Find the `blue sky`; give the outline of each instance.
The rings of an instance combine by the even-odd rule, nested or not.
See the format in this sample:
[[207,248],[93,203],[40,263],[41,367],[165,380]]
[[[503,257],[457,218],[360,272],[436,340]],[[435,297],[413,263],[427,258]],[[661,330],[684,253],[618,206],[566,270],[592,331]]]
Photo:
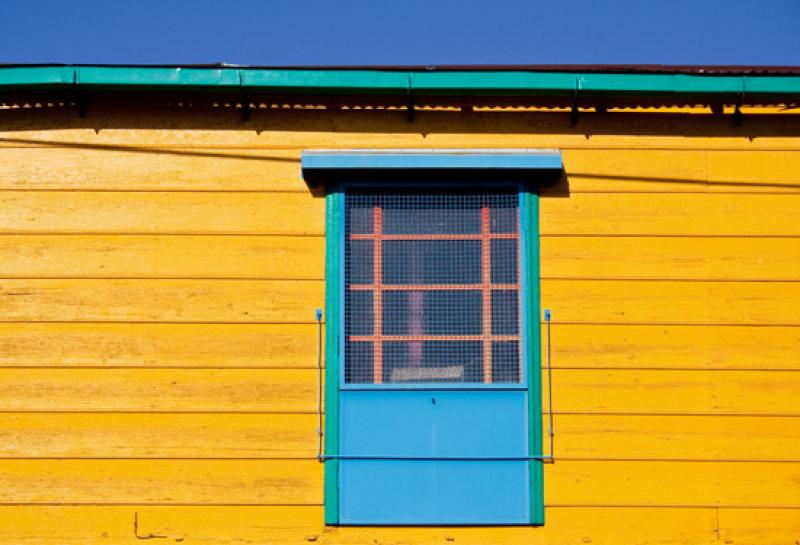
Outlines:
[[566,0],[545,2],[537,0],[361,0],[0,0],[0,63],[56,62],[61,63],[183,64],[221,62],[258,65],[365,64],[519,64],[562,63],[743,64],[800,65],[800,0]]

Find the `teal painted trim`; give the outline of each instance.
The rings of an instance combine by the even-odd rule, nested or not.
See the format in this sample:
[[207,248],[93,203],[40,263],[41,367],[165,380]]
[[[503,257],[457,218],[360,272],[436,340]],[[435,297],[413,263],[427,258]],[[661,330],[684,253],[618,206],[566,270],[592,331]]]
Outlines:
[[[526,229],[525,233],[526,292],[528,308],[529,323],[527,332],[530,343],[528,351],[529,419],[529,452],[534,456],[543,456],[542,429],[541,332],[540,273],[539,222],[539,193],[526,192]],[[543,460],[532,460],[530,464],[531,516],[531,523],[539,525],[544,524]]]
[[217,88],[221,87],[238,88],[240,84],[239,70],[233,69],[169,68],[150,67],[146,68],[106,67],[78,67],[76,71],[76,81],[78,85],[109,87],[127,86],[136,87],[170,87],[177,88],[210,87]]
[[576,85],[576,73],[499,71],[461,72],[449,72],[425,72],[413,74],[413,90],[421,94],[441,95],[454,94],[496,95],[568,95],[574,92]]
[[593,73],[582,75],[578,79],[578,89],[582,94],[605,93],[611,91],[623,94],[653,94],[657,95],[677,93],[694,94],[735,94],[741,92],[744,85],[743,81],[752,77],[728,76],[709,76],[682,74],[667,75],[663,74],[612,74]]
[[421,95],[464,96],[547,96],[570,95],[576,91],[585,95],[733,95],[741,92],[752,95],[800,96],[800,76],[776,75],[746,76],[693,74],[658,74],[497,71],[404,71],[323,69],[303,70],[224,67],[220,68],[95,66],[15,66],[0,68],[0,88],[34,88],[76,84],[89,87],[178,90],[225,89],[241,88],[247,90],[277,93],[333,93],[374,95],[415,93]]
[[402,72],[362,71],[358,70],[349,71],[323,70],[271,70],[241,69],[243,86],[257,90],[291,92],[325,93],[336,92],[349,94],[353,93],[374,94],[392,94],[405,93],[409,88],[409,74]]
[[748,94],[785,95],[796,95],[800,86],[800,77],[787,77],[778,78],[754,77],[744,78],[743,81],[744,92]]
[[[340,288],[341,280],[340,273],[341,249],[341,202],[344,196],[338,188],[331,186],[326,195],[326,242],[325,265],[326,286],[325,325],[325,454],[335,456],[339,454],[339,398],[338,393],[340,357],[339,349],[340,333]],[[339,494],[338,485],[339,459],[325,459],[324,486],[324,524],[334,525],[339,523]]]
[[442,151],[398,150],[394,152],[366,151],[349,151],[343,150],[328,152],[303,152],[302,157],[302,168],[304,172],[317,169],[480,169],[523,170],[550,169],[561,170],[563,166],[561,154],[558,150],[499,150],[487,152],[463,151]]
[[11,67],[7,68],[0,68],[0,88],[31,87],[36,88],[43,87],[47,88],[51,87],[72,86],[74,82],[75,69],[70,67]]

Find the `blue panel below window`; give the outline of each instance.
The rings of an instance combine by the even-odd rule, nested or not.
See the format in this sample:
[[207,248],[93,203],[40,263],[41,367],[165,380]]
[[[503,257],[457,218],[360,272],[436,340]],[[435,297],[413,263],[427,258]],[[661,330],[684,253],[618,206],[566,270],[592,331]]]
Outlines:
[[345,524],[525,524],[530,522],[529,463],[524,459],[528,454],[527,421],[527,391],[453,390],[407,390],[393,391],[354,390],[340,392],[340,417],[342,422],[340,441],[340,523]]
[[345,390],[340,392],[340,415],[342,423],[340,439],[340,454],[344,456],[449,457],[527,457],[527,392],[523,390],[511,391],[472,390],[465,391],[442,390],[422,391],[416,390],[388,391],[364,390]]
[[340,523],[347,524],[445,525],[530,524],[529,463],[522,461],[432,461],[384,460],[341,460],[340,465]]

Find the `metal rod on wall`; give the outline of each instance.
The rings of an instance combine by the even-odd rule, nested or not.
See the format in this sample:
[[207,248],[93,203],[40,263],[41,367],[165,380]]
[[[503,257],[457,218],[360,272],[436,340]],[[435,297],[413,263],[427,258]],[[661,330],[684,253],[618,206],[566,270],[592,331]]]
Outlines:
[[320,462],[325,460],[323,453],[323,390],[322,345],[322,320],[323,314],[322,310],[318,308],[315,312],[315,316],[317,323],[317,368],[318,372],[317,381],[317,394],[318,392],[317,406],[318,426],[317,430],[318,442],[317,457]]
[[548,404],[549,426],[548,432],[550,445],[550,456],[545,458],[554,463],[554,422],[553,407],[552,384],[551,351],[551,321],[552,315],[550,309],[545,309],[544,313],[544,317],[547,325],[546,329],[547,333],[547,369],[548,391]]

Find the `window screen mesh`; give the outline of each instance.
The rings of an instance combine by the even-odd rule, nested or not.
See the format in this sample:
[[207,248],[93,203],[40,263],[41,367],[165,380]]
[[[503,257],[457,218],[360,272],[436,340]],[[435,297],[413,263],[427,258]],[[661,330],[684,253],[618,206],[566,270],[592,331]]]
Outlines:
[[348,193],[345,197],[345,383],[452,382],[483,383],[521,383],[520,253],[518,193]]

